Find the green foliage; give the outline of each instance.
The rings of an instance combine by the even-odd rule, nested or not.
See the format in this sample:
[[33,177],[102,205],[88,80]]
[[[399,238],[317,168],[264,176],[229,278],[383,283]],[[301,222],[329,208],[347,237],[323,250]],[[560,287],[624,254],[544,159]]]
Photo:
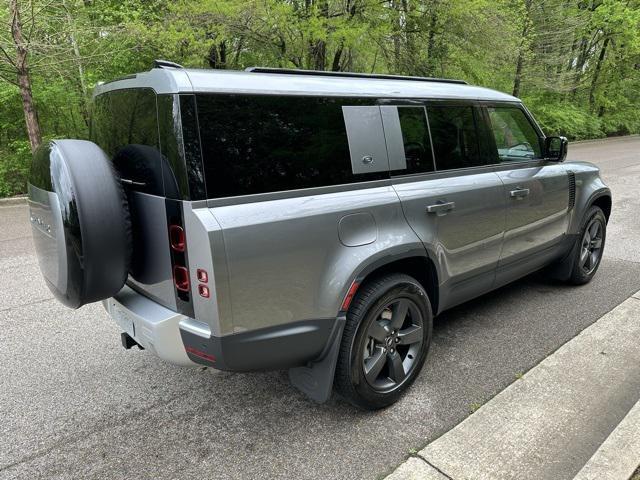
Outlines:
[[555,102],[539,101],[528,102],[529,107],[538,122],[547,135],[563,135],[570,139],[575,139],[596,138],[604,136],[605,132],[602,123],[601,119],[582,108],[570,103]]
[[[87,137],[91,92],[98,82],[149,69],[154,58],[165,58],[190,67],[240,69],[253,65],[328,70],[341,70],[461,78],[475,84],[522,96],[546,132],[576,139],[640,132],[640,0],[376,0],[8,0],[18,4],[28,39],[29,72],[42,135],[47,138],[83,138]],[[0,196],[23,191],[29,153],[22,99],[16,82],[15,45],[10,29],[10,13],[6,0],[0,10],[0,185]]]
[[0,149],[0,197],[9,196],[26,193],[26,187],[29,168],[29,161],[31,157],[31,152],[30,145],[28,140],[15,140],[9,144],[7,149]]

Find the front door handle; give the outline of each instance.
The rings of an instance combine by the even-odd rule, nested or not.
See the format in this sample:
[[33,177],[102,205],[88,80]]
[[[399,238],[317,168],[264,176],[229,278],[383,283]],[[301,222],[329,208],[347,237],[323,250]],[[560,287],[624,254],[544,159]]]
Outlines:
[[435,204],[427,206],[426,209],[427,213],[434,213],[438,215],[444,215],[455,208],[455,202],[444,202],[440,201]]
[[519,188],[514,190],[510,191],[510,197],[512,198],[521,199],[529,195],[530,193],[530,189],[526,188]]

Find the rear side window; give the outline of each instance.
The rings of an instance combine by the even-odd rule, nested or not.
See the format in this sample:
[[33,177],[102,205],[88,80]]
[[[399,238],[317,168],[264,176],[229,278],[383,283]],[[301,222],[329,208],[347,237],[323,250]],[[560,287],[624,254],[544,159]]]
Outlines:
[[363,101],[359,99],[283,96],[243,95],[201,95],[196,95],[207,194],[211,198],[215,198],[317,187],[385,178],[389,176],[388,172],[353,174],[348,140],[342,106],[362,105]]
[[433,171],[434,166],[428,127],[424,107],[401,107],[398,107],[398,115],[400,123],[407,169],[404,173],[417,173]]
[[437,170],[445,170],[472,167],[485,164],[480,155],[477,133],[473,109],[471,106],[428,106],[427,111]]
[[532,124],[521,109],[516,107],[493,107],[488,109],[489,116],[497,150],[498,157],[501,162],[516,161],[524,161],[541,158],[541,153],[540,140]]

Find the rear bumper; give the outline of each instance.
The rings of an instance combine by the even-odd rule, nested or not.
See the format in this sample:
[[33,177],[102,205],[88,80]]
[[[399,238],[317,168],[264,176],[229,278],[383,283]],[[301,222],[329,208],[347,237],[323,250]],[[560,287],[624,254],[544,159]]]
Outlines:
[[181,339],[179,323],[188,317],[166,308],[136,292],[126,285],[118,294],[111,298],[104,300],[103,304],[106,310],[123,331],[129,334],[136,342],[162,359],[173,364],[188,366],[195,366],[187,354]]
[[236,333],[219,337],[212,336],[190,320],[182,321],[180,330],[182,341],[189,357],[195,362],[222,370],[239,371],[274,370],[300,366],[323,357],[330,346],[330,340],[335,336],[334,331],[338,326],[337,318],[327,318],[300,321],[249,331]]
[[335,318],[299,321],[271,327],[217,337],[212,335],[207,325],[165,307],[125,286],[116,296],[103,301],[106,310],[123,331],[131,336],[136,342],[162,359],[171,363],[188,366],[205,365],[221,370],[238,371],[273,370],[301,366],[324,356],[332,338],[338,322]]

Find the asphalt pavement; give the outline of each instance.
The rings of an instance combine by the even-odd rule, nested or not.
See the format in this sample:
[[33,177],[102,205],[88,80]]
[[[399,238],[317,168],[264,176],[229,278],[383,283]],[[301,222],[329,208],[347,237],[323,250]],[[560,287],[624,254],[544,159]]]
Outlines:
[[639,199],[636,186],[640,183],[640,136],[570,145],[569,158],[592,161],[599,165],[613,193],[614,202],[603,262],[594,280],[584,287],[571,287],[546,280],[541,274],[533,275],[443,314],[435,321],[433,346],[423,373],[401,401],[382,412],[360,412],[336,397],[323,406],[310,403],[288,383],[286,372],[243,374],[220,373],[209,369],[186,369],[164,364],[146,351],[124,350],[120,345],[119,330],[98,304],[71,311],[54,300],[41,279],[31,241],[26,206],[0,206],[0,479],[29,478],[235,478],[359,479],[385,476],[413,450],[419,449],[462,421],[474,410],[640,288]]

